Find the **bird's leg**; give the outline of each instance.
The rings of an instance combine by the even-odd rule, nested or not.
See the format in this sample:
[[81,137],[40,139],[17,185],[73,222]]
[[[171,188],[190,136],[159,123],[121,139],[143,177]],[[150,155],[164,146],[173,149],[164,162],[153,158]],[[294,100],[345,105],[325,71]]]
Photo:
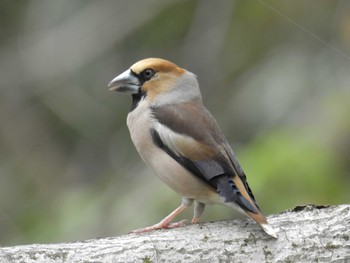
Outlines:
[[185,198],[183,198],[182,201],[181,205],[166,217],[158,223],[152,226],[131,231],[131,233],[142,233],[147,232],[158,229],[163,229],[180,227],[185,225],[186,220],[183,220],[175,223],[171,223],[172,220],[181,213],[189,206],[193,203],[193,199]]
[[202,202],[195,201],[194,204],[194,215],[191,221],[191,224],[195,224],[198,223],[201,217],[202,216],[205,209],[205,204],[201,203]]

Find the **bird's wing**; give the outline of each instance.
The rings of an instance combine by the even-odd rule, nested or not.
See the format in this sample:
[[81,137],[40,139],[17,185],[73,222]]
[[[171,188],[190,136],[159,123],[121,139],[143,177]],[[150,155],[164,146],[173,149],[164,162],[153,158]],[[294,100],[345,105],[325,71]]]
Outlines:
[[211,186],[225,199],[225,202],[233,202],[237,204],[245,211],[249,213],[260,214],[258,206],[246,180],[246,177],[218,125],[213,117],[200,101],[194,102],[189,103],[185,102],[174,105],[157,106],[152,108],[153,116],[158,122],[155,128],[150,131],[155,144],[162,149],[173,158],[187,169]]

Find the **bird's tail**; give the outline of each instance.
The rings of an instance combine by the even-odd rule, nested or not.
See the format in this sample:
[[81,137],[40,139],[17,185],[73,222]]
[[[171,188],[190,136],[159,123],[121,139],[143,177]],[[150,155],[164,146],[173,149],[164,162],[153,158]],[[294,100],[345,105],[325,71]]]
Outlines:
[[245,211],[248,216],[250,217],[259,224],[264,231],[266,233],[272,237],[276,238],[277,239],[278,237],[276,232],[268,223],[266,219],[260,212],[255,214],[256,213],[248,212],[250,211]]
[[266,224],[260,224],[260,225],[265,232],[266,233],[272,237],[276,238],[277,239],[278,237],[276,232],[268,223]]
[[[233,179],[235,185],[238,189],[243,199],[247,200],[248,204],[251,206],[247,205],[242,206],[242,203],[238,204],[243,211],[250,217],[259,224],[266,233],[272,237],[277,238],[277,235],[275,231],[268,223],[266,219],[257,206],[255,200],[247,183],[246,182],[246,187],[239,176],[234,176]],[[249,207],[253,208],[252,210],[248,209]],[[249,192],[247,190],[248,188]]]

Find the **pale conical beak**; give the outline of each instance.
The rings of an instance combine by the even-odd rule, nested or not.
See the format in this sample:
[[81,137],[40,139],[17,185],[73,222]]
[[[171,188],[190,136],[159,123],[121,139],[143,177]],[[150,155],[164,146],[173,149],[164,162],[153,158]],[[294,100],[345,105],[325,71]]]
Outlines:
[[108,84],[109,90],[114,91],[125,92],[133,94],[138,94],[140,89],[141,85],[141,84],[138,78],[132,74],[131,70],[129,69],[128,69],[116,77]]

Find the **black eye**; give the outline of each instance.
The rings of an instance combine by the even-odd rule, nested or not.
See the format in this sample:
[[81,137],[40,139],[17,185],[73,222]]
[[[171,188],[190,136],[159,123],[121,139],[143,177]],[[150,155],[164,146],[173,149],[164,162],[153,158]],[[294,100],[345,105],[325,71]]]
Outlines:
[[144,79],[147,80],[151,79],[155,74],[155,71],[152,69],[145,69],[141,74]]

